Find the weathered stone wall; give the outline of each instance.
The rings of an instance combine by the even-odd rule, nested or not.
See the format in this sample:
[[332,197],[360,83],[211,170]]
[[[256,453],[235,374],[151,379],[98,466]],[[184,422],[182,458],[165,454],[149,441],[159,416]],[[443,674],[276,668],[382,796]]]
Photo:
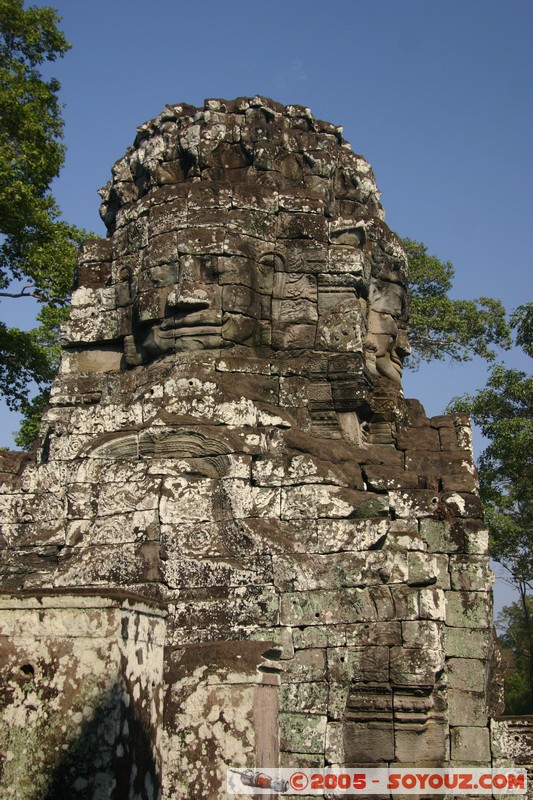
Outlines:
[[527,796],[528,800],[533,799],[533,716],[500,716],[491,720],[491,732],[493,760],[493,767],[510,768],[518,767],[527,771],[528,781],[528,787]]
[[103,191],[102,213],[110,236],[82,247],[61,367],[34,456],[0,454],[2,586],[13,593],[90,587],[91,592],[125,589],[166,603],[163,723],[147,730],[158,754],[163,735],[162,796],[223,798],[226,766],[444,764],[491,764],[488,699],[492,673],[491,577],[466,417],[426,417],[418,401],[403,400],[400,369],[407,346],[407,261],[399,240],[386,226],[370,166],[344,142],[339,128],[314,119],[308,110],[257,99],[207,102],[202,109],[174,105],[139,129],[135,144],[113,168],[113,179]]
[[162,692],[164,631],[164,611],[139,599],[82,592],[73,594],[47,591],[36,595],[26,592],[0,596],[0,661],[2,694],[0,703],[1,797],[25,800],[40,798],[128,797],[149,800],[156,797],[161,784]]

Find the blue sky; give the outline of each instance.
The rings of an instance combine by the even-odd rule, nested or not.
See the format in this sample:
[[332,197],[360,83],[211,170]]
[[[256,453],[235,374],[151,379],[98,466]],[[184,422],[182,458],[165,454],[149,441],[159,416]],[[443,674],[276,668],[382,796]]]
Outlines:
[[[49,71],[60,80],[65,122],[66,164],[53,189],[66,218],[103,236],[105,230],[99,218],[97,189],[108,181],[112,164],[134,140],[136,126],[159,113],[165,104],[183,101],[199,106],[205,98],[263,94],[281,102],[308,105],[316,116],[343,126],[346,139],[373,165],[390,228],[425,243],[431,252],[454,263],[456,269],[455,296],[496,296],[510,309],[533,297],[531,258],[533,151],[531,88],[533,84],[533,4],[526,0],[331,0],[328,4],[309,0],[199,0],[195,3],[181,0],[91,0],[87,2],[60,1],[34,4],[55,6],[63,19],[61,25],[73,49]],[[430,415],[440,413],[453,395],[475,390],[486,382],[487,366],[475,361],[461,367],[439,362],[404,376],[405,395],[419,397]],[[32,327],[31,305],[2,300],[1,317],[22,327]],[[2,444],[10,445],[16,418],[1,414]],[[529,369],[525,359],[513,352],[505,361]]]

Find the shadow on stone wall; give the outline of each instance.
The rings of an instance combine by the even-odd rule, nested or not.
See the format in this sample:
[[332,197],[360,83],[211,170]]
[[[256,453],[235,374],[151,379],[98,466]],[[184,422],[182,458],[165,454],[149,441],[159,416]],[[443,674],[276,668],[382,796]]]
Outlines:
[[101,800],[120,800],[132,796],[148,800],[160,796],[160,782],[159,769],[154,756],[155,749],[149,734],[132,703],[124,702],[125,694],[121,685],[116,683],[109,691],[87,721],[80,722],[81,731],[75,740],[67,747],[52,773],[46,791],[35,796],[35,800],[91,800],[97,797]]

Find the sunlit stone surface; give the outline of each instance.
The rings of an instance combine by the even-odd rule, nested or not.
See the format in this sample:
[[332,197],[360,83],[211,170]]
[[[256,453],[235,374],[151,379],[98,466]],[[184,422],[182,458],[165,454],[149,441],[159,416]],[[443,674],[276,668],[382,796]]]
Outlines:
[[[64,797],[81,798],[225,798],[226,767],[491,764],[490,715],[499,709],[494,688],[490,573],[466,417],[426,417],[420,403],[402,398],[402,359],[408,351],[407,261],[399,239],[387,228],[370,165],[344,141],[340,128],[314,118],[308,109],[255,98],[166,107],[158,118],[143,125],[101,194],[108,239],[86,242],[80,254],[70,319],[63,332],[63,358],[35,453],[0,453],[1,560],[0,645],[2,655],[1,794],[6,798]],[[499,730],[496,757],[502,759],[503,733]]]

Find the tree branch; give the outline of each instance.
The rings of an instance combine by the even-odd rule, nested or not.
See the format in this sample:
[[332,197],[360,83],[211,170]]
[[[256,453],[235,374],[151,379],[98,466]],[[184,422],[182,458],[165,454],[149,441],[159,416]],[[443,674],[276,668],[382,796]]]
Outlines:
[[22,288],[19,292],[14,292],[0,291],[0,297],[5,297],[12,298],[16,299],[24,297],[32,297],[38,300],[43,301],[43,295],[34,291],[28,291],[34,287],[27,285]]

